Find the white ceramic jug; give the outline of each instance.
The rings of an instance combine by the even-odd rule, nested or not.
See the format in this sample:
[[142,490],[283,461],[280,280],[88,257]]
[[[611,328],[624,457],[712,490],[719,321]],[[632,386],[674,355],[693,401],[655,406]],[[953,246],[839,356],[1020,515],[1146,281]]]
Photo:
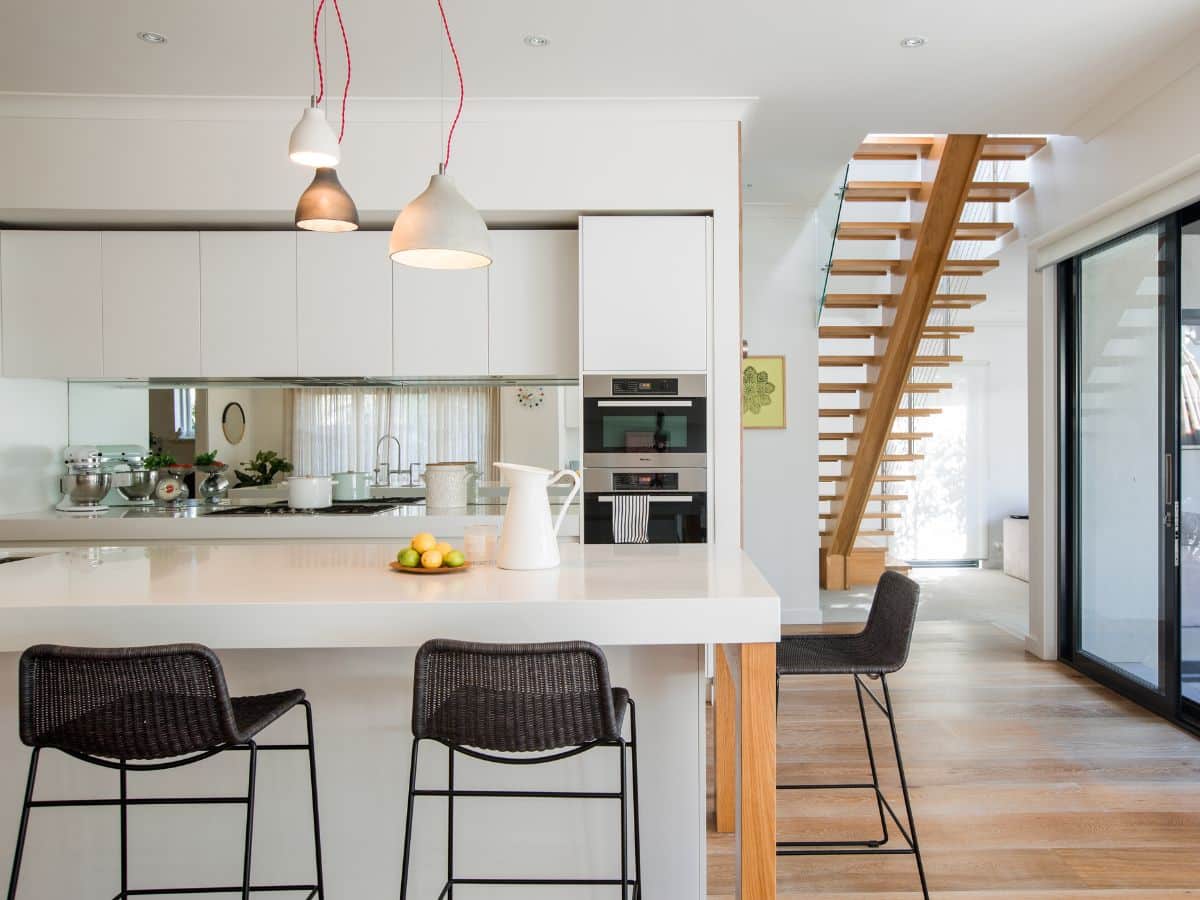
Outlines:
[[428,464],[425,469],[426,499],[427,508],[459,508],[468,506],[469,493],[468,489],[472,474],[467,463],[448,462]]
[[[509,487],[507,505],[497,551],[497,566],[504,569],[527,570],[547,569],[558,566],[560,561],[557,539],[558,532],[574,498],[580,490],[581,483],[577,473],[568,469],[557,472],[536,467],[500,462],[494,464],[501,471],[503,480]],[[552,521],[549,500],[548,487],[567,475],[573,479],[574,485],[566,499],[556,521]]]

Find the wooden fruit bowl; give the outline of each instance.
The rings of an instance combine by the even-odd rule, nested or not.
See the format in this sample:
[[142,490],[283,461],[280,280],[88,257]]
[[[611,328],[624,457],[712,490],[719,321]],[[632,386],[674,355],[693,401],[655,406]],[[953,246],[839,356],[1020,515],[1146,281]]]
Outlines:
[[399,562],[393,561],[389,565],[393,571],[411,574],[422,575],[441,575],[459,573],[467,571],[470,567],[470,563],[466,562],[461,566],[456,568],[452,567],[442,566],[438,568],[413,567],[403,566]]

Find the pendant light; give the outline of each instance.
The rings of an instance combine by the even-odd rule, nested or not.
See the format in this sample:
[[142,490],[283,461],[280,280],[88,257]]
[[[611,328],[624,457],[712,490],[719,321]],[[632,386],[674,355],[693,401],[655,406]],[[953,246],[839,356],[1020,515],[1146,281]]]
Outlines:
[[441,0],[437,0],[445,35],[454,59],[460,90],[457,110],[448,132],[444,157],[426,190],[408,204],[397,217],[390,237],[389,256],[395,262],[414,267],[434,269],[467,269],[488,266],[492,261],[487,227],[478,211],[466,200],[446,173],[449,166],[453,136],[462,111],[465,93],[461,66]]
[[326,0],[319,0],[314,17],[313,40],[319,91],[293,131],[289,147],[291,159],[316,168],[314,178],[299,199],[295,212],[294,223],[300,229],[324,232],[346,232],[358,229],[358,212],[353,200],[341,185],[334,167],[340,162],[340,146],[345,130],[345,112],[351,73],[351,62],[348,40],[338,0],[333,0],[345,49],[347,73],[342,99],[340,132],[335,137],[319,105],[324,96],[324,76],[319,39],[321,14]]

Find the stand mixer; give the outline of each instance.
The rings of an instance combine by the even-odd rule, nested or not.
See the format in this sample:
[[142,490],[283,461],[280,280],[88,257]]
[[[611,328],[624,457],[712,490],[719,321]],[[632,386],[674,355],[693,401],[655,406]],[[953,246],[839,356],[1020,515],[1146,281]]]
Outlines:
[[94,446],[71,446],[66,449],[64,460],[68,473],[60,477],[60,487],[65,497],[55,506],[59,511],[89,513],[108,509],[102,502],[112,488],[112,473],[105,468],[105,460],[99,448]]

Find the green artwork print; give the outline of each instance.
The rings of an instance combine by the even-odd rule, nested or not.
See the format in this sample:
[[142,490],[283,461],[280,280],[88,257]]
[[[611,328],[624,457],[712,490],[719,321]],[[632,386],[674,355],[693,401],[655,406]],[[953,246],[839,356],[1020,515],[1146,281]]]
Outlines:
[[786,428],[785,362],[782,356],[747,357],[743,362],[743,379],[742,392],[744,428]]

